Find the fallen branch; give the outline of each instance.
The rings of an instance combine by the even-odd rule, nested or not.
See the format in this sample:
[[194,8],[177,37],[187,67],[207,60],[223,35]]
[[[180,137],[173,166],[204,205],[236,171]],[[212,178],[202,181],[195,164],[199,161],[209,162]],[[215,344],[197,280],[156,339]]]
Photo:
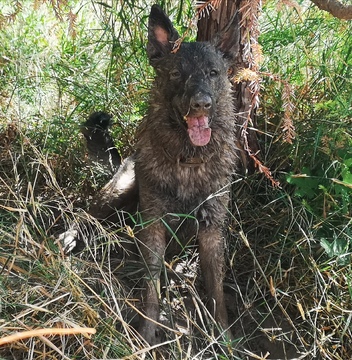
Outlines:
[[93,328],[49,328],[47,329],[39,329],[20,332],[4,337],[0,339],[0,346],[17,341],[37,336],[65,335],[85,334],[95,334],[96,330]]
[[352,18],[352,5],[348,4],[346,4],[346,5],[341,2],[337,0],[310,0],[320,9],[328,12],[335,17],[340,19],[351,20]]

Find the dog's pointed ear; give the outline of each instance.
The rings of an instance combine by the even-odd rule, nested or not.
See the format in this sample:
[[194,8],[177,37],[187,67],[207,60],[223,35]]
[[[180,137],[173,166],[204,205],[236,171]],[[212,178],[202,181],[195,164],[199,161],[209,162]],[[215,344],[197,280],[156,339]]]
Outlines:
[[240,48],[240,18],[239,13],[240,12],[236,11],[229,23],[220,33],[220,34],[213,39],[212,44],[217,48],[223,53],[225,58],[233,62],[238,55]]
[[148,38],[147,53],[151,64],[155,59],[159,58],[168,53],[170,53],[173,47],[173,43],[179,38],[179,34],[173,26],[169,18],[168,17],[159,5],[153,5],[150,13],[148,25]]

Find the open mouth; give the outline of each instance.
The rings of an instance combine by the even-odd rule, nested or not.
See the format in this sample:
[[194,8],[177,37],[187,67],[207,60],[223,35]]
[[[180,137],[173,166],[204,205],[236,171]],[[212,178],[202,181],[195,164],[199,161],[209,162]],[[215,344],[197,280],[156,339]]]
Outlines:
[[209,118],[203,115],[198,117],[186,116],[184,118],[187,124],[188,129],[187,130],[191,143],[195,146],[204,146],[208,144],[210,140],[211,136],[211,129],[209,126]]

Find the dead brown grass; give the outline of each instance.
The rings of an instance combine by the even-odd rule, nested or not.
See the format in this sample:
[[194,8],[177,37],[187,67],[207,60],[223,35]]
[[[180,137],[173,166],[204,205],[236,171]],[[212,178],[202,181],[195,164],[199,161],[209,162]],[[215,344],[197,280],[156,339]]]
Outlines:
[[[0,347],[0,356],[5,359],[49,359],[112,358],[143,359],[147,358],[184,359],[229,358],[227,339],[214,337],[214,321],[203,304],[203,288],[197,265],[197,255],[190,247],[187,258],[182,255],[165,264],[165,280],[162,287],[163,324],[166,329],[165,343],[150,349],[136,333],[142,272],[142,263],[138,260],[128,260],[124,249],[126,242],[120,235],[121,229],[138,238],[138,225],[133,229],[103,227],[92,219],[72,201],[78,194],[67,195],[67,189],[63,192],[48,158],[27,143],[14,141],[7,151],[11,156],[2,165],[1,197],[0,210],[2,215],[0,224],[1,304],[0,338],[16,333],[46,328],[56,329],[94,328],[97,334],[88,337],[83,334],[53,336],[47,337],[43,335],[9,342]],[[229,348],[234,358],[249,359],[348,359],[352,353],[349,304],[350,298],[350,265],[340,266],[337,261],[328,261],[315,235],[318,224],[303,206],[296,203],[287,190],[271,188],[264,180],[255,175],[234,183],[233,206],[229,211],[227,256],[228,266],[225,288],[230,316],[236,340]],[[84,223],[88,220],[95,229],[93,239],[89,239],[90,248],[75,256],[65,256],[54,235],[68,227],[72,221]],[[24,172],[23,168],[31,163],[36,165],[33,172]],[[22,161],[14,161],[19,153],[26,154]]]

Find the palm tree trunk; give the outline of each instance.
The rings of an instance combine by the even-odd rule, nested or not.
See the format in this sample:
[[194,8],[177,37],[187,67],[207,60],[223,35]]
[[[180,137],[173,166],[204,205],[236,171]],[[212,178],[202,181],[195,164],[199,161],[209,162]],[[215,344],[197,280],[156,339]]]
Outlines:
[[[228,25],[235,14],[238,10],[239,16],[239,22],[233,25],[237,27],[239,43],[238,52],[235,56],[232,67],[233,71],[232,77],[234,77],[239,70],[252,67],[248,60],[248,53],[246,54],[245,46],[248,45],[248,34],[254,30],[245,28],[249,21],[243,21],[243,13],[248,14],[247,10],[251,0],[221,0],[217,9],[213,11],[209,11],[209,17],[207,11],[203,11],[204,16],[199,19],[198,26],[197,41],[209,41],[215,37],[218,33]],[[233,81],[234,97],[234,103],[237,110],[237,114],[234,120],[238,125],[237,130],[237,144],[239,148],[243,150],[241,154],[242,165],[245,172],[253,172],[254,168],[254,164],[251,160],[249,154],[258,154],[259,146],[255,131],[249,128],[255,128],[255,106],[253,106],[253,91],[249,84],[249,80],[237,82]],[[253,22],[249,25],[253,26]]]

